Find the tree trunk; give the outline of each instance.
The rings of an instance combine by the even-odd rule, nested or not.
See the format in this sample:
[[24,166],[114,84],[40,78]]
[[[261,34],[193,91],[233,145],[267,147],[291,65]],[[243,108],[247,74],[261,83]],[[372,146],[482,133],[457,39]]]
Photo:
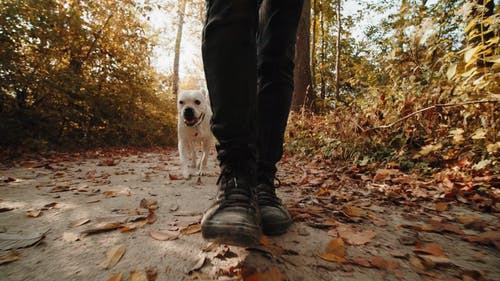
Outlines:
[[320,15],[320,20],[321,42],[321,62],[320,66],[321,88],[320,93],[323,103],[327,102],[326,101],[326,87],[325,76],[326,54],[325,28],[324,25],[324,15],[323,10],[321,10]]
[[173,71],[172,80],[172,92],[175,97],[177,97],[179,88],[179,67],[180,53],[180,49],[182,38],[182,33],[184,21],[184,17],[186,6],[186,0],[180,0],[179,3],[177,31],[177,34],[175,42],[174,57]]
[[341,101],[340,94],[340,59],[341,47],[340,43],[341,29],[341,15],[340,11],[341,5],[341,0],[337,0],[336,10],[337,22],[337,28],[336,49],[336,53],[335,74],[335,96],[337,100],[337,101]]
[[295,56],[294,83],[294,92],[292,102],[292,110],[297,111],[306,106],[306,101],[310,106],[311,102],[311,95],[307,92],[312,92],[311,85],[310,58],[310,18],[311,14],[310,7],[310,0],[305,0],[300,21],[298,26]]
[[311,47],[311,52],[310,56],[311,60],[311,64],[310,68],[311,74],[311,87],[313,94],[315,93],[316,85],[316,64],[317,66],[316,59],[316,54],[317,32],[317,4],[318,0],[312,0],[313,2],[312,13],[311,18],[312,16],[312,32]]

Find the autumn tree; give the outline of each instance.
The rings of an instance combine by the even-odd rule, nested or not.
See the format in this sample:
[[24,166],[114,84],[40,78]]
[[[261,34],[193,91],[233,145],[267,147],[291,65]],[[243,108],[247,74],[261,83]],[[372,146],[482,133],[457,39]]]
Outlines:
[[141,12],[134,2],[119,3],[114,1],[104,0],[90,2],[49,0],[45,1],[26,0],[20,6],[18,1],[6,0],[0,7],[0,125],[1,145],[27,145],[35,148],[53,145],[94,145],[167,143],[174,139],[174,110],[156,96],[160,86],[156,79],[157,75],[150,64],[152,41],[146,36],[144,24],[138,17]]

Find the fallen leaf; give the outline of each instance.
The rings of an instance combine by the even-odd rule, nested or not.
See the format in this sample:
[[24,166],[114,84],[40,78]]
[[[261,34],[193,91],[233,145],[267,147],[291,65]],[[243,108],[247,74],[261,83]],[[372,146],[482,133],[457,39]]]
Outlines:
[[341,263],[346,263],[347,261],[345,258],[341,257],[338,256],[332,253],[321,253],[323,254],[319,254],[319,257],[327,261]]
[[421,259],[415,256],[410,256],[409,259],[410,264],[413,269],[418,272],[425,272],[426,268]]
[[118,229],[122,232],[126,232],[134,230],[138,228],[142,227],[148,223],[148,221],[146,220],[141,220],[133,222],[132,222],[122,226]]
[[345,255],[345,247],[344,242],[342,238],[335,238],[337,239],[332,239],[327,246],[326,251],[326,253],[331,253],[336,255],[340,257],[344,257]]
[[269,237],[265,235],[261,235],[260,239],[259,240],[260,244],[264,246],[270,245],[269,244]]
[[180,230],[180,234],[185,235],[193,234],[201,231],[201,224],[199,223],[195,223],[197,224],[192,224],[188,226],[187,227]]
[[323,253],[319,254],[319,257],[325,260],[333,262],[344,263],[348,261],[344,258],[345,254],[345,247],[343,239],[339,237],[340,238],[333,239],[330,241],[326,248],[325,253]]
[[150,281],[155,281],[157,278],[158,273],[156,268],[150,268],[146,269],[147,280]]
[[462,277],[463,281],[485,281],[487,280],[485,275],[484,273],[477,270],[464,270],[462,273]]
[[119,272],[115,274],[108,279],[108,281],[121,281],[122,277],[123,274],[120,272]]
[[101,223],[94,225],[83,231],[80,233],[83,234],[87,235],[94,234],[109,231],[117,229],[123,226],[123,224],[121,223]]
[[31,217],[35,218],[39,217],[42,213],[40,210],[29,210],[26,212],[28,217]]
[[373,256],[375,257],[371,257],[370,260],[371,265],[375,267],[380,269],[389,270],[393,271],[399,267],[399,263],[395,260],[387,260],[382,257],[378,256]]
[[243,277],[243,281],[282,281],[283,277],[281,271],[277,268],[272,268],[268,270],[263,272],[257,272],[250,275],[246,276]]
[[85,203],[89,203],[88,204],[100,202],[100,199],[96,199],[94,200],[90,200]]
[[341,211],[344,215],[350,219],[355,222],[357,222],[360,220],[362,219],[360,218],[366,214],[366,213],[363,209],[353,206],[345,206]]
[[156,240],[162,241],[166,241],[178,239],[179,235],[179,233],[178,232],[170,231],[159,231],[151,230],[149,233],[152,238]]
[[500,231],[488,231],[484,232],[479,235],[472,235],[464,236],[464,237],[467,241],[479,243],[484,244],[491,244],[495,245],[499,250],[500,248]]
[[429,243],[431,244],[419,245],[413,250],[416,253],[422,254],[427,254],[440,257],[446,257],[440,245],[436,243]]
[[157,219],[157,217],[154,211],[151,210],[153,209],[149,209],[149,213],[146,219],[147,223],[150,224],[154,223]]
[[206,255],[202,254],[200,258],[197,261],[189,270],[187,273],[189,275],[196,271],[200,270],[205,264],[207,260],[207,259]]
[[457,218],[457,221],[463,224],[466,228],[482,231],[487,227],[488,223],[482,219],[470,216],[461,216]]
[[9,263],[20,259],[20,254],[15,251],[7,251],[9,252],[0,253],[0,265]]
[[148,281],[147,275],[146,272],[142,271],[131,271],[130,274],[130,281]]
[[418,256],[423,262],[426,268],[434,268],[435,266],[442,265],[449,265],[454,263],[449,259],[450,258],[440,256],[426,255],[418,255]]
[[112,159],[107,159],[109,160],[103,160],[98,163],[97,166],[116,166],[119,162],[120,161],[116,161]]
[[181,178],[179,176],[175,175],[169,173],[168,175],[170,180],[180,180]]
[[380,181],[384,180],[393,175],[401,174],[399,173],[401,172],[397,169],[378,169],[373,179],[375,181]]
[[448,210],[448,204],[444,202],[439,202],[435,204],[435,210],[440,212]]
[[70,191],[70,187],[68,186],[55,186],[57,187],[53,187],[50,191],[50,193],[61,192],[63,192]]
[[377,234],[373,231],[367,230],[360,232],[355,232],[349,231],[346,229],[345,229],[337,231],[339,232],[339,236],[347,243],[351,245],[362,245],[366,244],[372,240],[376,235]]
[[25,235],[13,234],[4,233],[0,233],[0,250],[3,251],[12,249],[16,249],[31,246],[37,243],[45,237],[45,235],[49,230],[42,233],[37,233]]
[[108,251],[105,259],[101,262],[100,266],[105,269],[108,269],[116,265],[120,260],[124,254],[126,250],[126,248],[124,244],[120,244],[115,246],[109,250]]
[[119,195],[123,195],[130,196],[131,194],[130,190],[128,189],[124,189],[120,190],[114,190],[104,191],[103,194],[106,197],[115,197]]
[[148,200],[144,198],[140,201],[140,207],[145,209],[156,210],[158,208],[158,204],[157,200]]

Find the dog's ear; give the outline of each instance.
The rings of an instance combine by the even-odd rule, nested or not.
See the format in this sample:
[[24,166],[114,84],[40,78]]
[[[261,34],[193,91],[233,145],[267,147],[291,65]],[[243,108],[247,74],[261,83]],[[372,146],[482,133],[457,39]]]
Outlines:
[[208,97],[208,94],[206,89],[204,88],[200,88],[200,91],[203,96]]

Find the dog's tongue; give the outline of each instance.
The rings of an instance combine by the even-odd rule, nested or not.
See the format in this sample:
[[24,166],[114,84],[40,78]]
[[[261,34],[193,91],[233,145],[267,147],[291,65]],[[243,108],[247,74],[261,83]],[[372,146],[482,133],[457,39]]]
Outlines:
[[191,120],[184,119],[184,123],[188,125],[192,125],[196,123],[198,120],[199,119],[195,118]]

